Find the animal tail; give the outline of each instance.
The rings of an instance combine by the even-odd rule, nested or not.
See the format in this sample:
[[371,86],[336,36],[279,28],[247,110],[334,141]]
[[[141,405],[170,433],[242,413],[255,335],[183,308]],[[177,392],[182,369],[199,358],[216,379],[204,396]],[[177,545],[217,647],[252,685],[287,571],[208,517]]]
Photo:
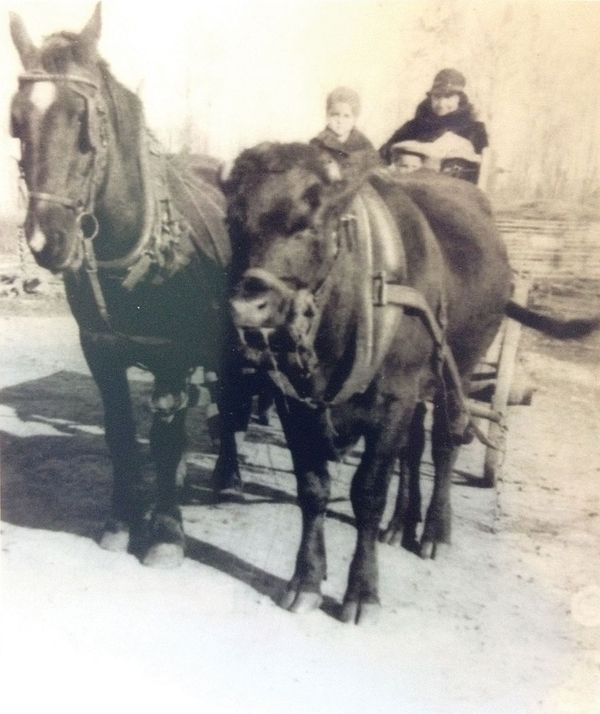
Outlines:
[[536,312],[511,300],[505,308],[506,315],[527,327],[532,328],[559,339],[571,339],[584,337],[600,327],[600,317],[566,319],[556,318]]

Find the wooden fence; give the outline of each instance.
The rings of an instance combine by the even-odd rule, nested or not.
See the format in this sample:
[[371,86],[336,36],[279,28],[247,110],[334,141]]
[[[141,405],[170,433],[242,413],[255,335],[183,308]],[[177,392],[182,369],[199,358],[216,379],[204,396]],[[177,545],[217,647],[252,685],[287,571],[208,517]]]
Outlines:
[[505,218],[499,217],[496,223],[506,243],[513,268],[527,273],[534,279],[542,278],[600,280],[600,221],[579,221],[514,218]]
[[[513,268],[528,275],[534,280],[543,279],[568,280],[573,278],[584,280],[600,280],[600,221],[574,221],[499,217],[496,222],[506,243]],[[35,276],[43,279],[46,284],[60,285],[61,277],[52,275],[37,267],[22,237],[19,243],[20,253],[2,256],[0,267],[2,273],[13,271],[26,278]]]

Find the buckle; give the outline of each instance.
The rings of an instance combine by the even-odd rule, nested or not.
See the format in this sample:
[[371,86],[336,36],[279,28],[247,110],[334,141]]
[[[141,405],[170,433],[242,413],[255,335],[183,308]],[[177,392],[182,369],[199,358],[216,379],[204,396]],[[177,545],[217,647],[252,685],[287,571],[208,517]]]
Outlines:
[[372,281],[373,297],[373,306],[385,306],[388,300],[387,293],[387,288],[386,275],[385,271],[379,271],[373,275]]

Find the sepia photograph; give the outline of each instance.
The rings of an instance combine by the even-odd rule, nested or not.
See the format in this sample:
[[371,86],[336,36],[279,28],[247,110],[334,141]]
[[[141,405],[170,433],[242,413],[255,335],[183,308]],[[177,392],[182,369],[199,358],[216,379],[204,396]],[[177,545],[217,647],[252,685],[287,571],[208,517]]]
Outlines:
[[195,711],[217,714],[598,714],[600,703],[600,0],[178,0],[0,0],[0,483],[0,706],[20,714]]

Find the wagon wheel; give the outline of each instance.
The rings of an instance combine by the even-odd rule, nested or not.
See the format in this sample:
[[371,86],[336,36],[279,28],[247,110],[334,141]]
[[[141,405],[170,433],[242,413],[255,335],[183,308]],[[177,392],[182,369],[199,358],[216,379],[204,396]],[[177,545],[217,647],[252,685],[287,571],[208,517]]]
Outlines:
[[[482,486],[487,487],[494,487],[500,475],[506,448],[507,422],[507,415],[516,363],[517,354],[521,330],[521,324],[515,321],[504,319],[499,336],[488,353],[492,352],[491,359],[492,363],[496,365],[496,373],[495,386],[491,400],[491,411],[498,417],[489,423],[488,438],[495,444],[496,448],[487,447],[485,451]],[[516,282],[514,294],[515,301],[526,305],[529,291],[529,282],[522,278]],[[492,355],[495,349],[498,356]]]

